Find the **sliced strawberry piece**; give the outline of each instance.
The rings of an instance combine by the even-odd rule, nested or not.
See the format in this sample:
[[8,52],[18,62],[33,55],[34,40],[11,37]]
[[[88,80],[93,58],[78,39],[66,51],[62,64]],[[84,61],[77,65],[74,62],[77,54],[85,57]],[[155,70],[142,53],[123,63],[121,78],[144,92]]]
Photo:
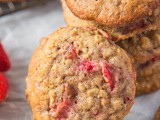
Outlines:
[[106,82],[110,84],[109,85],[111,89],[111,92],[113,90],[114,86],[113,81],[111,77],[111,75],[108,69],[107,70],[107,66],[106,63],[102,63],[102,70],[103,76]]
[[4,72],[10,69],[10,65],[11,67],[9,59],[2,46],[0,42],[0,72]]
[[77,57],[77,55],[75,47],[72,45],[71,44],[69,48],[68,52],[69,50],[69,54],[68,58],[73,59]]
[[89,61],[83,60],[85,61],[83,61],[79,63],[79,67],[78,67],[80,71],[82,71],[86,73],[91,73],[92,72],[94,67],[93,68],[93,63]]
[[1,73],[0,74],[0,103],[2,103],[6,97],[9,87],[8,82],[4,75]]
[[65,100],[65,101],[60,103],[56,108],[53,114],[54,117],[58,119],[65,118],[67,118],[68,114],[69,110],[70,112],[71,101],[69,100]]

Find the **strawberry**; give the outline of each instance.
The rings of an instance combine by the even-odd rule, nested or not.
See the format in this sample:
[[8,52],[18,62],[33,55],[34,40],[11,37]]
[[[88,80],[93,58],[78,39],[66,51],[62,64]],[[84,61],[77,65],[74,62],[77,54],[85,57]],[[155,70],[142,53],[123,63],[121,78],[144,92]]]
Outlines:
[[3,74],[1,72],[0,75],[0,103],[2,103],[6,97],[9,87],[8,81],[7,80]]
[[108,82],[111,89],[111,91],[112,91],[114,87],[113,80],[112,80],[110,72],[107,67],[106,63],[102,63],[102,71],[105,81]]
[[67,115],[70,110],[71,102],[70,100],[66,100],[62,102],[57,106],[57,107],[53,114],[55,118],[56,117],[57,119],[66,118],[67,118]]
[[149,61],[153,63],[159,60],[160,60],[160,56],[156,56],[154,57]]
[[4,72],[8,70],[9,70],[11,65],[10,66],[10,62],[7,55],[4,50],[0,42],[0,72]]
[[75,47],[71,44],[69,47],[68,51],[69,53],[68,57],[69,59],[73,59],[77,57],[77,55]]
[[79,70],[84,72],[85,73],[91,73],[93,71],[94,67],[92,63],[92,62],[84,60],[85,61],[80,62],[79,65]]

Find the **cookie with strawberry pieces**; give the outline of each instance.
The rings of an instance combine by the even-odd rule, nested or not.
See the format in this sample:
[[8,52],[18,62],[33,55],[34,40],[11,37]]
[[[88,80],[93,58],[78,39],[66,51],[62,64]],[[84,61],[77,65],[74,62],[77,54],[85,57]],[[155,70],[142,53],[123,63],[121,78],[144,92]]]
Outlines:
[[124,50],[119,47],[109,40],[109,38],[107,34],[101,30],[96,29],[82,28],[66,27],[58,30],[46,37],[41,40],[40,44],[33,54],[29,67],[28,74],[26,81],[27,84],[26,89],[26,96],[29,104],[32,110],[33,115],[33,119],[40,120],[82,120],[90,120],[88,119],[97,120],[97,119],[104,120],[122,120],[128,113],[134,102],[135,94],[135,82],[136,76],[130,59]]

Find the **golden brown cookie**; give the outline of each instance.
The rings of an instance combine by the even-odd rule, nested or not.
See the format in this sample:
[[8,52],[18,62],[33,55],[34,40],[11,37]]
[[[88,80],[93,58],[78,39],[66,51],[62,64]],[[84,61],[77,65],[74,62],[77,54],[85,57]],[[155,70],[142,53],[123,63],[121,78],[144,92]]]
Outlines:
[[160,7],[160,1],[158,0],[144,0],[146,1],[138,0],[93,0],[65,0],[68,6],[73,13],[78,17],[82,19],[98,21],[96,22],[101,23],[107,26],[122,26],[120,25],[128,26],[130,24],[141,24],[142,21],[147,23],[149,24],[157,18],[158,17],[154,14],[159,14],[160,12],[158,7]]
[[128,40],[121,41],[117,43],[119,45],[129,53],[131,57],[133,62],[134,62],[137,72],[137,79],[138,83],[137,90],[137,95],[139,95],[149,93],[157,90],[160,89],[160,49],[160,30],[156,30],[154,31],[150,31],[139,34]]
[[136,94],[138,95],[150,93],[160,89],[160,73],[159,75],[160,71],[160,56],[158,59],[157,57],[157,61],[155,57],[153,62],[152,60],[147,62],[148,63],[141,64],[141,65],[137,67],[137,79],[138,83],[137,90]]
[[119,45],[129,53],[133,59],[136,64],[141,64],[142,62],[142,64],[148,61],[149,59],[150,61],[153,57],[160,56],[160,29],[157,30],[144,32],[142,34],[138,34],[133,37],[128,39],[128,40],[121,41],[117,43]]
[[33,114],[33,120],[53,120],[57,119],[78,120],[90,120],[88,119],[97,120],[97,119],[104,120],[122,120],[129,111],[134,102],[135,92],[135,80],[136,76],[130,59],[124,50],[119,47],[112,42],[107,40],[107,37],[100,31],[95,29],[95,30],[79,28],[67,27],[69,28],[62,28],[49,35],[48,37],[42,39],[39,46],[34,53],[31,60],[29,67],[27,81],[26,96],[29,104],[30,104]]
[[157,111],[153,120],[160,120],[160,106]]
[[154,61],[151,61],[143,66],[143,65],[137,68],[137,82],[138,80],[137,90],[136,94],[139,95],[150,93],[160,89],[160,73],[159,75],[160,71],[160,58],[157,59],[159,60],[152,62]]
[[[158,18],[155,20],[156,22],[152,24],[147,24],[149,25],[144,26],[141,24],[130,24],[127,26],[115,26],[109,27],[105,25],[103,25],[94,21],[83,20],[75,16],[70,10],[67,6],[65,0],[61,0],[63,9],[64,15],[65,20],[68,26],[81,27],[96,27],[102,29],[111,35],[114,38],[111,40],[117,41],[121,40],[126,39],[135,35],[138,33],[141,33],[148,30],[155,29],[153,30],[157,29],[160,23],[160,19]],[[138,28],[136,26],[142,26]]]

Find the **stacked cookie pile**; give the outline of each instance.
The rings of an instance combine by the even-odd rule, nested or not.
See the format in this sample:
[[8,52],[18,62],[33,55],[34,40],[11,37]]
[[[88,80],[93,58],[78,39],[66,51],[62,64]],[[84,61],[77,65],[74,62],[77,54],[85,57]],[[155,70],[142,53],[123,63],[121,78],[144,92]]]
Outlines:
[[134,64],[136,68],[138,85],[136,94],[139,95],[149,93],[160,89],[160,74],[159,76],[160,68],[160,11],[160,0],[147,0],[143,1],[137,0],[115,0],[109,1],[97,0],[93,1],[89,0],[90,1],[83,0],[79,1],[69,0],[61,0],[63,8],[65,20],[68,26],[85,27],[96,27],[102,29],[106,32],[111,36],[113,41],[114,41],[125,50],[126,50],[131,57]]
[[[158,90],[159,85],[154,83],[158,83],[159,79],[152,79],[159,76],[156,68],[159,64],[159,57],[158,52],[160,41],[158,28],[159,14],[159,0],[150,0],[142,1],[136,0],[132,1],[126,0],[109,0],[111,1],[97,0],[93,1],[89,0],[62,0],[65,19],[68,26],[60,29],[54,32],[40,41],[40,44],[33,54],[29,67],[28,74],[26,81],[27,85],[26,90],[26,94],[27,100],[32,110],[34,120],[116,120],[123,120],[124,118],[129,112],[134,102],[136,89],[136,73],[134,67],[135,65],[138,74],[138,78],[142,86],[149,88],[155,84]],[[139,86],[137,94],[141,94],[143,90]]]

